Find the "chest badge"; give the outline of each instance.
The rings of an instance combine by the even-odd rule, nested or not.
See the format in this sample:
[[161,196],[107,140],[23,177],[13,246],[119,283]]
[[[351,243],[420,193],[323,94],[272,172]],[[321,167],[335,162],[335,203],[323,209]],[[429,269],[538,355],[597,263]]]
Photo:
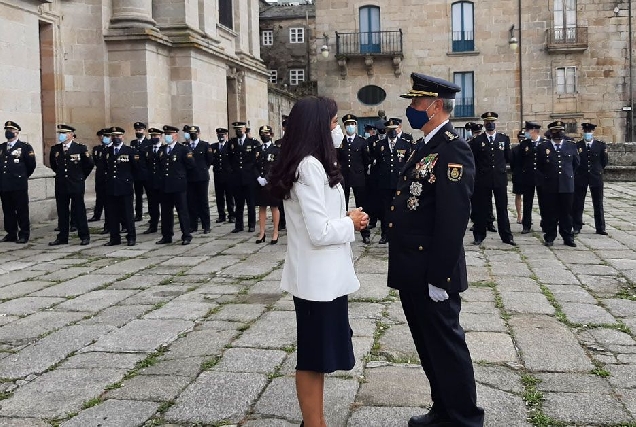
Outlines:
[[463,175],[463,165],[459,164],[451,163],[448,164],[447,175],[448,179],[453,182],[457,182],[461,180]]
[[550,149],[546,149],[546,155],[549,155],[550,153]]
[[413,211],[417,209],[419,206],[419,199],[416,197],[412,196],[407,199],[407,205],[408,209]]
[[413,196],[419,197],[422,193],[422,184],[419,182],[415,181],[410,184],[410,194]]
[[416,179],[423,179],[428,177],[428,183],[434,183],[436,179],[435,175],[433,174],[433,170],[437,161],[438,153],[433,153],[425,157],[415,165],[414,175],[413,178]]

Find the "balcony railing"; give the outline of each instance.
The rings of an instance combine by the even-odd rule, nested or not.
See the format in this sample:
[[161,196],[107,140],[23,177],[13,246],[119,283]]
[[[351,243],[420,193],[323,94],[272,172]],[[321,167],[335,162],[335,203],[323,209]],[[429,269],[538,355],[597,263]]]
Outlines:
[[588,48],[588,31],[587,27],[573,26],[567,26],[565,27],[554,27],[548,30],[547,49],[551,52],[576,51],[582,51]]
[[372,32],[336,33],[337,44],[336,45],[336,56],[362,56],[366,55],[381,56],[387,56],[402,55],[402,29],[395,31],[378,31]]
[[456,98],[456,104],[453,110],[453,115],[458,118],[461,117],[474,117],[474,103],[473,98]]

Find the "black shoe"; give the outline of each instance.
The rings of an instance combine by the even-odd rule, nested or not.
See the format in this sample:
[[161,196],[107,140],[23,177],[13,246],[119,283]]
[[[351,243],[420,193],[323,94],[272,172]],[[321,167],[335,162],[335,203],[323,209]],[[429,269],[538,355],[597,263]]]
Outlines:
[[427,414],[416,416],[411,417],[408,422],[408,427],[424,427],[428,426],[443,427],[449,427],[453,425],[451,421],[448,416],[440,415],[431,410]]
[[88,238],[84,239],[83,238],[80,242],[81,247],[82,246],[85,246],[89,244],[90,243],[90,239]]
[[566,246],[575,247],[577,246],[575,242],[573,241],[575,240],[564,240],[564,243]]
[[110,240],[103,245],[105,246],[113,246],[120,245],[121,243],[121,241],[118,242],[114,241],[110,241]]
[[483,243],[483,239],[475,239],[472,243],[473,245],[477,245],[478,246],[482,244]]
[[608,233],[604,230],[598,230],[597,229],[596,234],[603,235],[608,235]]
[[553,246],[554,242],[552,241],[545,241],[544,244],[546,247],[550,247]]
[[255,227],[251,226],[253,227],[248,227],[248,232],[255,232]]
[[127,246],[135,246],[136,244],[136,240],[134,239],[127,239]]
[[56,231],[60,231],[59,228],[60,227],[57,227],[53,230]]
[[381,236],[380,240],[377,242],[380,244],[384,244],[388,243],[388,240],[385,236]]
[[156,244],[167,244],[172,243],[172,239],[163,237],[158,241],[157,240]]
[[15,242],[17,241],[17,237],[15,236],[11,236],[7,235],[3,237],[2,242]]
[[513,246],[517,246],[517,244],[513,241],[515,240],[511,239],[509,240],[503,241],[503,243]]
[[105,235],[110,233],[110,231],[109,230],[105,228],[106,229],[103,229],[100,233],[101,235]]
[[219,218],[216,220],[215,221],[216,224],[225,222],[225,218]]
[[128,233],[128,229],[126,228],[122,228],[120,232],[122,234],[126,234]]
[[191,242],[192,238],[187,238],[182,240],[182,245],[189,245]]
[[489,226],[488,224],[487,231],[493,232],[497,232],[497,230],[494,225],[490,224]]
[[52,242],[49,242],[48,245],[51,246],[55,246],[64,244],[68,244],[68,241],[62,241],[58,239],[56,239]]
[[243,228],[236,228],[231,231],[233,233],[238,233],[243,231]]
[[256,240],[255,243],[257,244],[264,243],[265,241],[265,235],[263,235],[263,236]]
[[474,225],[472,225],[469,229],[469,231],[474,231]]
[[364,237],[363,238],[363,243],[366,244],[370,244],[371,242],[370,237],[366,236]]
[[286,230],[286,225],[284,224],[280,225],[279,225],[278,229],[281,230]]
[[28,238],[21,237],[16,240],[16,243],[21,244],[26,244],[28,242]]
[[522,234],[527,234],[531,232],[531,229],[529,228],[524,228],[521,233]]
[[142,233],[143,234],[150,234],[155,233],[157,232],[157,228],[152,227],[150,228],[149,228]]
[[203,230],[203,234],[209,234],[211,230],[208,228],[207,228]]
[[98,217],[93,216],[93,217],[90,218],[86,221],[90,222],[93,222],[100,221],[100,218]]
[[140,215],[138,216],[136,216],[134,220],[136,222],[142,221],[142,216]]
[[576,235],[580,234],[581,229],[573,229],[573,234]]
[[69,230],[69,232],[77,232],[77,228],[75,226],[71,226]]
[[191,233],[196,232],[198,232],[198,228],[191,228],[190,231]]
[[271,245],[277,244],[279,239],[277,237],[276,239],[272,239],[270,242],[270,246]]
[[235,223],[235,218],[232,216],[230,216],[228,220],[228,223]]

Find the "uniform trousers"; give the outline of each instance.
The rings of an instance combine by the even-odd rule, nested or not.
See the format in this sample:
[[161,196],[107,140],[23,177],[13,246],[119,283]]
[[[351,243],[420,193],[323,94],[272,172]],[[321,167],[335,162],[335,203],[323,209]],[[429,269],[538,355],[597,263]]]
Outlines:
[[285,215],[284,204],[282,200],[281,200],[278,206],[279,208],[280,219],[279,222],[279,230],[285,229],[286,227],[286,219]]
[[388,229],[388,223],[390,208],[396,190],[392,189],[378,189],[376,195],[378,199],[378,213],[381,225],[381,237],[387,237]]
[[156,230],[158,227],[160,215],[161,192],[157,189],[152,188],[150,185],[146,185],[145,189],[148,201],[148,208],[150,217],[149,226],[152,229]]
[[[378,188],[377,183],[368,182],[366,186],[366,201],[365,211],[369,216],[369,225],[376,226],[379,217],[378,210],[378,199],[377,194]],[[370,179],[369,181],[374,181]]]
[[226,210],[229,217],[233,219],[235,215],[234,204],[234,200],[232,194],[230,190],[230,184],[225,180],[215,176],[214,181],[214,189],[218,215],[221,220],[225,221],[226,217]]
[[566,241],[573,241],[572,216],[573,193],[551,193],[543,192],[543,207],[544,215],[543,219],[544,235],[545,242],[553,242],[557,235],[557,224],[560,236]]
[[134,181],[135,205],[135,217],[140,219],[143,215],[143,203],[144,185],[144,181],[138,180]]
[[187,192],[176,192],[172,193],[161,193],[161,229],[162,237],[166,239],[171,240],[174,233],[174,210],[176,209],[182,234],[181,240],[191,239],[190,228],[190,223],[187,206]]
[[536,187],[535,185],[530,185],[524,184],[522,188],[523,209],[522,214],[522,225],[523,229],[530,229],[532,225],[532,212]]
[[497,226],[499,235],[502,241],[507,242],[514,239],[510,229],[507,207],[507,187],[497,187],[491,188],[480,186],[475,186],[472,201],[472,207],[474,214],[474,224],[473,235],[476,241],[480,241],[486,238],[487,232],[487,225],[489,220],[491,199],[494,194],[497,216]]
[[[345,186],[343,189],[345,194],[346,206],[347,212],[349,209],[349,203],[350,191],[353,190],[354,198],[356,207],[362,207],[366,212],[367,206],[367,198],[366,187],[362,186],[358,186],[354,187]],[[370,229],[366,228],[361,231],[361,237],[370,237]]]
[[132,240],[136,240],[136,234],[134,218],[133,199],[133,194],[119,196],[109,195],[106,196],[106,211],[108,214],[109,222],[110,240],[111,243],[121,243],[120,230],[120,223],[127,231],[126,237],[128,241]]
[[93,218],[100,219],[104,210],[105,206],[105,200],[106,194],[105,196],[106,189],[105,191],[106,183],[104,182],[99,182],[95,181],[95,193],[96,197],[95,202],[95,206],[93,212]]
[[[593,205],[595,227],[596,231],[606,231],[606,226],[604,217],[603,194],[603,187],[602,185],[598,187],[590,187],[591,196]],[[580,230],[584,224],[582,218],[585,200],[587,193],[587,186],[576,186],[575,189],[573,201],[573,230]]]
[[13,239],[20,238],[29,239],[30,235],[29,202],[28,190],[17,190],[13,191],[0,191],[0,198],[4,215],[4,227],[9,237]]
[[190,224],[191,231],[196,231],[198,228],[198,221],[201,220],[203,230],[210,230],[210,215],[208,189],[209,189],[209,180],[204,181],[188,182],[187,195]]
[[232,186],[232,192],[235,200],[236,212],[235,229],[243,230],[244,226],[244,217],[243,219],[245,204],[247,206],[248,227],[253,228],[255,227],[256,218],[255,211],[255,195],[256,189],[255,185],[256,181],[253,184],[237,185]]
[[84,197],[84,192],[72,194],[56,192],[55,196],[58,219],[58,226],[59,230],[57,238],[60,242],[68,242],[69,234],[69,222],[71,215],[71,210],[68,206],[72,206],[72,215],[75,225],[78,230],[78,235],[81,240],[89,239],[90,235],[88,227]]
[[471,357],[465,341],[465,334],[459,323],[459,314],[461,310],[461,299],[459,293],[449,293],[449,298],[441,302],[435,302],[429,297],[427,287],[399,291],[401,302],[421,363],[430,384],[434,412],[449,417],[453,426],[461,426],[482,427],[484,420],[484,410],[476,405],[476,387]]

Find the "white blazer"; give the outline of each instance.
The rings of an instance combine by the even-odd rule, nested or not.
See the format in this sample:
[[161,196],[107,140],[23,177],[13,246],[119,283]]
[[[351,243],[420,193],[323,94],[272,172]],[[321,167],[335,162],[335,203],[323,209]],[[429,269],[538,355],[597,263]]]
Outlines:
[[343,189],[340,183],[332,189],[329,185],[327,174],[319,160],[312,156],[308,156],[300,162],[297,170],[298,180],[293,184],[289,199],[284,200],[284,204],[287,228],[287,250],[280,288],[299,298],[314,301],[331,301],[339,297],[356,291],[360,285],[354,270],[350,242],[355,241],[355,232],[353,221],[346,214],[346,206]]

